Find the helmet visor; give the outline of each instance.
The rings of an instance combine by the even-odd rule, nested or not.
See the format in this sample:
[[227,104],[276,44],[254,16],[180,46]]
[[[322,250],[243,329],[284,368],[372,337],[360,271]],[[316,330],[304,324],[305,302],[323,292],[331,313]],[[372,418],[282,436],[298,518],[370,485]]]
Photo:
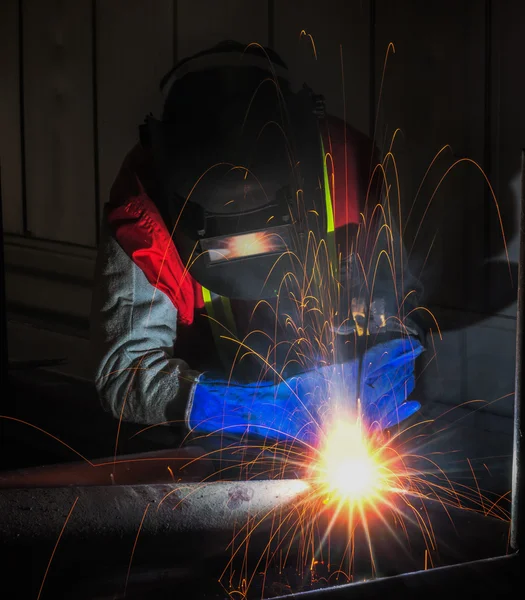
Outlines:
[[243,233],[238,235],[220,236],[202,239],[200,241],[201,250],[208,253],[208,257],[210,266],[215,264],[233,260],[269,254],[281,254],[291,248],[291,234],[289,225],[275,227],[270,229]]

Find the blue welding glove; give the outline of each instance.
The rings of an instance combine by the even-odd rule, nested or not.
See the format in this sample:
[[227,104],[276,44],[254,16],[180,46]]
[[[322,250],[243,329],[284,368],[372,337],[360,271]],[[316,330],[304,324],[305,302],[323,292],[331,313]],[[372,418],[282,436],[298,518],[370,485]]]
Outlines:
[[383,429],[397,424],[410,416],[420,408],[419,402],[405,401],[415,386],[414,365],[415,359],[424,350],[417,340],[409,338],[394,340],[374,346],[365,353],[362,359],[360,395],[358,393],[359,361],[355,359],[342,364],[325,366],[300,375],[291,377],[276,384],[261,382],[244,384],[218,379],[206,374],[200,375],[187,411],[187,424],[191,430],[202,433],[227,433],[241,435],[249,433],[276,441],[289,441],[296,439],[314,445],[318,440],[324,418],[331,409],[348,405],[360,398],[363,418],[368,426]]
[[206,373],[200,375],[187,411],[187,424],[192,431],[203,433],[220,433],[242,435],[247,433],[278,441],[290,441],[297,438],[303,441],[313,441],[319,428],[317,421],[316,399],[326,387],[324,376],[319,369],[284,380],[276,384],[266,382],[242,383],[217,379]]

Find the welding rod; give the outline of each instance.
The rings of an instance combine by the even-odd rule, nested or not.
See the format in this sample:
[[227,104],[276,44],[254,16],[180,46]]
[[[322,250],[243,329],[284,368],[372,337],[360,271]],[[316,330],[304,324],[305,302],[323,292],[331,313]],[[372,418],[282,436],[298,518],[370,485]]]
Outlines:
[[516,339],[515,395],[514,400],[514,430],[513,449],[512,482],[511,528],[510,541],[512,549],[518,550],[523,543],[523,521],[524,509],[523,505],[524,499],[523,491],[520,487],[521,470],[523,462],[522,428],[521,424],[525,371],[523,362],[525,358],[524,350],[525,300],[523,296],[525,292],[525,164],[525,150],[521,152],[521,177],[519,247],[517,304]]

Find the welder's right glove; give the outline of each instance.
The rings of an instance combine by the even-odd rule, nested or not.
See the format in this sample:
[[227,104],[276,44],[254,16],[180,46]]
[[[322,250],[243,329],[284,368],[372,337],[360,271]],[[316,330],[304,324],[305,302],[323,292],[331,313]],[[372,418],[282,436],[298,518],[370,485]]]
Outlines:
[[297,440],[312,445],[318,443],[326,415],[332,419],[331,411],[345,408],[360,399],[361,415],[367,426],[381,430],[394,425],[407,418],[419,408],[419,403],[405,400],[414,388],[414,361],[423,349],[417,340],[410,338],[392,340],[373,347],[367,351],[362,359],[361,377],[359,379],[359,361],[354,359],[342,364],[328,365],[303,374],[291,377],[276,384],[262,382],[243,384],[215,378],[207,374],[201,374],[186,412],[187,425],[191,430],[201,433],[221,433],[243,435],[249,433],[276,441],[290,441]]
[[277,441],[290,441],[297,439],[312,444],[316,437],[315,432],[319,430],[318,419],[319,397],[327,386],[321,371],[312,371],[307,373],[284,380],[276,384],[261,382],[247,384],[217,379],[205,373],[200,376],[186,414],[187,425],[193,431],[203,433],[219,433],[243,435],[247,433]]

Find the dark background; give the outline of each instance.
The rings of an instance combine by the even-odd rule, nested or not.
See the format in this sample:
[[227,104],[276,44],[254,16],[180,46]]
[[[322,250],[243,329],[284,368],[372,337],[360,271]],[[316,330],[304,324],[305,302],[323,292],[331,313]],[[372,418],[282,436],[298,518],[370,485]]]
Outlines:
[[[341,0],[309,1],[287,0],[2,0],[0,7],[0,140],[10,360],[15,361],[59,359],[62,363],[43,370],[18,369],[12,374],[35,388],[4,398],[4,414],[15,414],[50,430],[90,456],[112,454],[116,422],[102,418],[90,384],[88,325],[93,269],[102,207],[123,156],[137,139],[137,127],[149,111],[158,116],[161,104],[158,81],[176,60],[226,38],[269,45],[282,55],[298,84],[305,80],[326,96],[329,110],[376,139],[382,149],[388,148],[394,131],[400,127],[393,148],[399,175],[406,247],[412,248],[411,267],[425,281],[425,303],[432,307],[443,330],[441,340],[435,329],[418,392],[431,417],[457,406],[444,420],[469,424],[469,434],[461,437],[465,454],[483,463],[486,457],[503,456],[506,475],[510,473],[512,394],[514,387],[515,303],[496,207],[481,170],[467,161],[454,169],[433,196],[436,185],[455,159],[467,157],[477,161],[489,178],[499,202],[511,261],[517,259],[520,152],[525,140],[525,123],[519,118],[525,92],[522,77],[522,34],[525,23],[525,3],[518,0]],[[8,465],[44,460],[30,448],[38,447],[36,431],[11,423]],[[418,188],[434,156],[447,143],[452,147],[439,156],[411,209]],[[460,404],[476,399],[487,401],[474,415]],[[317,61],[308,38],[300,35],[302,28],[314,37]],[[71,455],[61,449],[51,460],[64,460]],[[387,68],[383,79],[385,56],[391,42]],[[396,181],[388,171],[394,194]]]
[[[516,319],[516,276],[521,150],[525,143],[523,60],[525,4],[522,0],[11,0],[0,0],[0,159],[9,357],[9,385],[1,384],[0,407],[0,470],[79,460],[73,449],[89,459],[170,446],[172,438],[167,428],[131,438],[137,428],[123,426],[115,449],[118,422],[102,411],[92,385],[88,336],[91,289],[102,208],[124,155],[137,140],[137,129],[147,112],[159,116],[161,104],[158,82],[177,60],[227,38],[268,45],[282,55],[298,85],[305,81],[327,98],[328,110],[372,137],[384,152],[397,130],[393,150],[399,177],[401,221],[412,271],[424,280],[424,302],[438,319],[440,332],[434,325],[420,369],[416,394],[423,404],[418,418],[432,420],[421,431],[421,452],[443,468],[450,480],[470,487],[492,500],[510,490]],[[97,566],[122,561],[117,588],[125,580],[129,555],[142,514],[142,499],[110,513],[88,502],[100,499],[84,487],[81,504],[67,530],[50,572],[60,581],[64,564],[77,576],[79,547]],[[38,586],[71,501],[54,506],[56,489],[18,502],[19,490],[2,491],[0,499],[8,509],[1,524],[11,532],[10,542],[22,535],[20,558],[10,549],[1,581]],[[501,553],[506,545],[506,525],[483,518],[472,520],[464,510],[454,523],[443,510],[435,528],[462,560]],[[162,544],[148,520],[133,568],[152,562],[167,549],[171,566],[173,538]],[[38,551],[26,552],[33,544],[31,523],[48,527],[51,533]],[[87,560],[77,591],[88,582],[99,591],[98,571]],[[512,584],[482,567],[480,586]],[[206,570],[197,562],[198,572],[177,570],[176,581],[187,579],[193,585]],[[387,171],[394,205],[398,200],[394,169]],[[207,547],[214,536],[193,533],[190,540]],[[87,547],[78,545],[77,531],[91,531]],[[104,494],[126,492],[126,486],[104,487]],[[459,159],[468,159],[456,166],[435,190],[449,167]],[[426,178],[420,185],[433,158],[447,144]],[[48,577],[48,597],[62,597],[63,590],[54,592]],[[504,226],[510,263],[503,243],[499,214]],[[497,199],[497,206],[481,169],[486,173]],[[314,37],[316,57],[309,39],[302,30]],[[461,535],[446,534],[457,525]],[[29,481],[25,472],[14,481]],[[388,559],[398,557],[387,546]],[[73,543],[64,547],[69,532]],[[10,479],[3,471],[0,482]]]

